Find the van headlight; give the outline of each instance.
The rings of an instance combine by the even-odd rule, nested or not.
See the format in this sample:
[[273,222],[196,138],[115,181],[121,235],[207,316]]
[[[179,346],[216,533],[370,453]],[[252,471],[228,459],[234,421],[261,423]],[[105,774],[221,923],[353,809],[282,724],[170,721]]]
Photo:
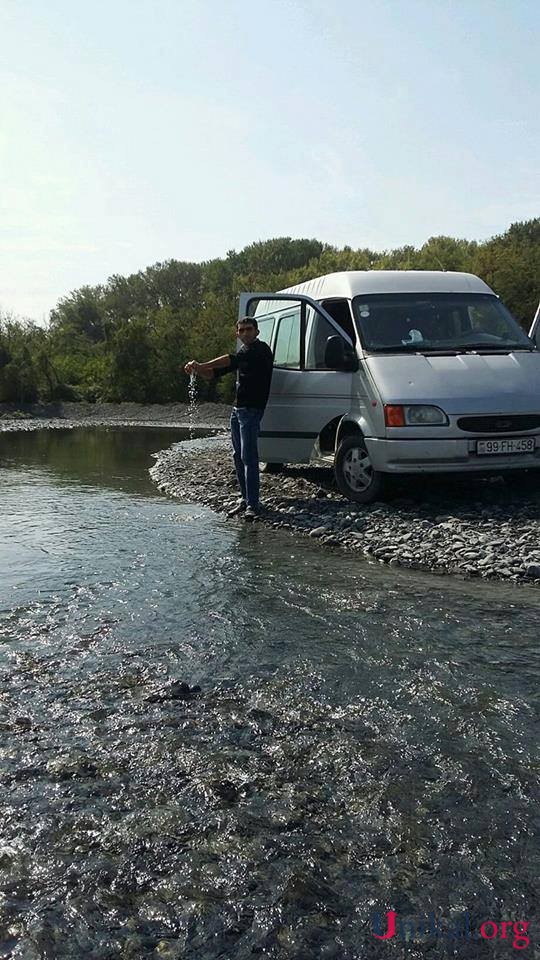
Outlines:
[[448,425],[449,421],[447,416],[442,409],[433,405],[396,405],[388,404],[384,406],[385,416],[385,423],[387,427],[424,426]]

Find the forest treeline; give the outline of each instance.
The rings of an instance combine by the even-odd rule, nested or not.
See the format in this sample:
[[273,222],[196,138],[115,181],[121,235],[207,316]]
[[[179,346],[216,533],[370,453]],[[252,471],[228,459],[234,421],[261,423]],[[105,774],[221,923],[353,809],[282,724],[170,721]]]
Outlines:
[[[524,328],[528,330],[540,297],[540,218],[513,224],[506,233],[481,243],[442,236],[430,238],[421,248],[407,246],[380,254],[368,249],[336,248],[316,240],[281,238],[251,244],[240,252],[230,251],[225,257],[198,264],[173,260],[156,264],[128,277],[114,275],[103,285],[81,287],[60,300],[51,313],[48,327],[0,314],[0,402],[19,403],[58,400],[123,401],[167,403],[187,400],[188,379],[180,370],[189,358],[205,359],[227,352],[234,347],[233,329],[236,318],[238,293],[250,290],[274,291],[317,276],[340,270],[393,269],[457,270],[474,273],[484,279],[501,297]],[[230,399],[230,377],[214,383],[200,383],[200,394],[208,399]]]

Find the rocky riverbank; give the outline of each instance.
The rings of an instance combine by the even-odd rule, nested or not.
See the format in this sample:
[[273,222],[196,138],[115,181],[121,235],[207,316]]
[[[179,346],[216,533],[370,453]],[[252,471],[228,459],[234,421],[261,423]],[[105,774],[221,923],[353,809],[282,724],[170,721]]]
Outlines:
[[97,426],[101,425],[132,426],[155,425],[177,427],[196,426],[200,428],[222,426],[227,426],[231,410],[226,405],[211,403],[201,403],[192,408],[186,404],[154,404],[148,405],[133,403],[99,403],[59,402],[46,404],[0,404],[0,432],[25,431],[32,431],[40,429],[70,429],[81,426]]
[[[362,506],[346,501],[334,487],[332,470],[289,466],[279,475],[261,475],[261,498],[266,508],[257,522],[317,539],[329,547],[346,549],[372,561],[438,573],[540,585],[540,492],[534,479],[442,479],[412,477],[402,483],[389,502]],[[179,444],[159,454],[151,474],[159,489],[182,499],[203,503],[225,514],[237,503],[238,498],[228,443],[216,438],[202,450]],[[236,518],[230,522],[243,523],[242,519]]]

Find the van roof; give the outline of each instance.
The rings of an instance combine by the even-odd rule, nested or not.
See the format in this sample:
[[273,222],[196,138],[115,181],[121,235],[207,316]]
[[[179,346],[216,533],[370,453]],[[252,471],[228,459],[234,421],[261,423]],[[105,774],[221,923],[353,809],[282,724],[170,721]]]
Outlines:
[[363,294],[404,293],[437,293],[441,292],[456,293],[474,293],[493,294],[492,290],[478,277],[470,273],[434,271],[410,271],[373,270],[369,271],[347,271],[331,273],[279,291],[281,293],[297,293],[306,295],[317,301],[334,297],[350,298]]

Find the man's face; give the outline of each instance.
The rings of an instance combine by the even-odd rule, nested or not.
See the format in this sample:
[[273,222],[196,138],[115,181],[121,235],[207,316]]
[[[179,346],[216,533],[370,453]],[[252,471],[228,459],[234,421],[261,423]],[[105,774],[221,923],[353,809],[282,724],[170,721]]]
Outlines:
[[244,345],[249,345],[255,340],[258,335],[258,330],[252,323],[242,322],[237,325],[236,331],[238,337]]

